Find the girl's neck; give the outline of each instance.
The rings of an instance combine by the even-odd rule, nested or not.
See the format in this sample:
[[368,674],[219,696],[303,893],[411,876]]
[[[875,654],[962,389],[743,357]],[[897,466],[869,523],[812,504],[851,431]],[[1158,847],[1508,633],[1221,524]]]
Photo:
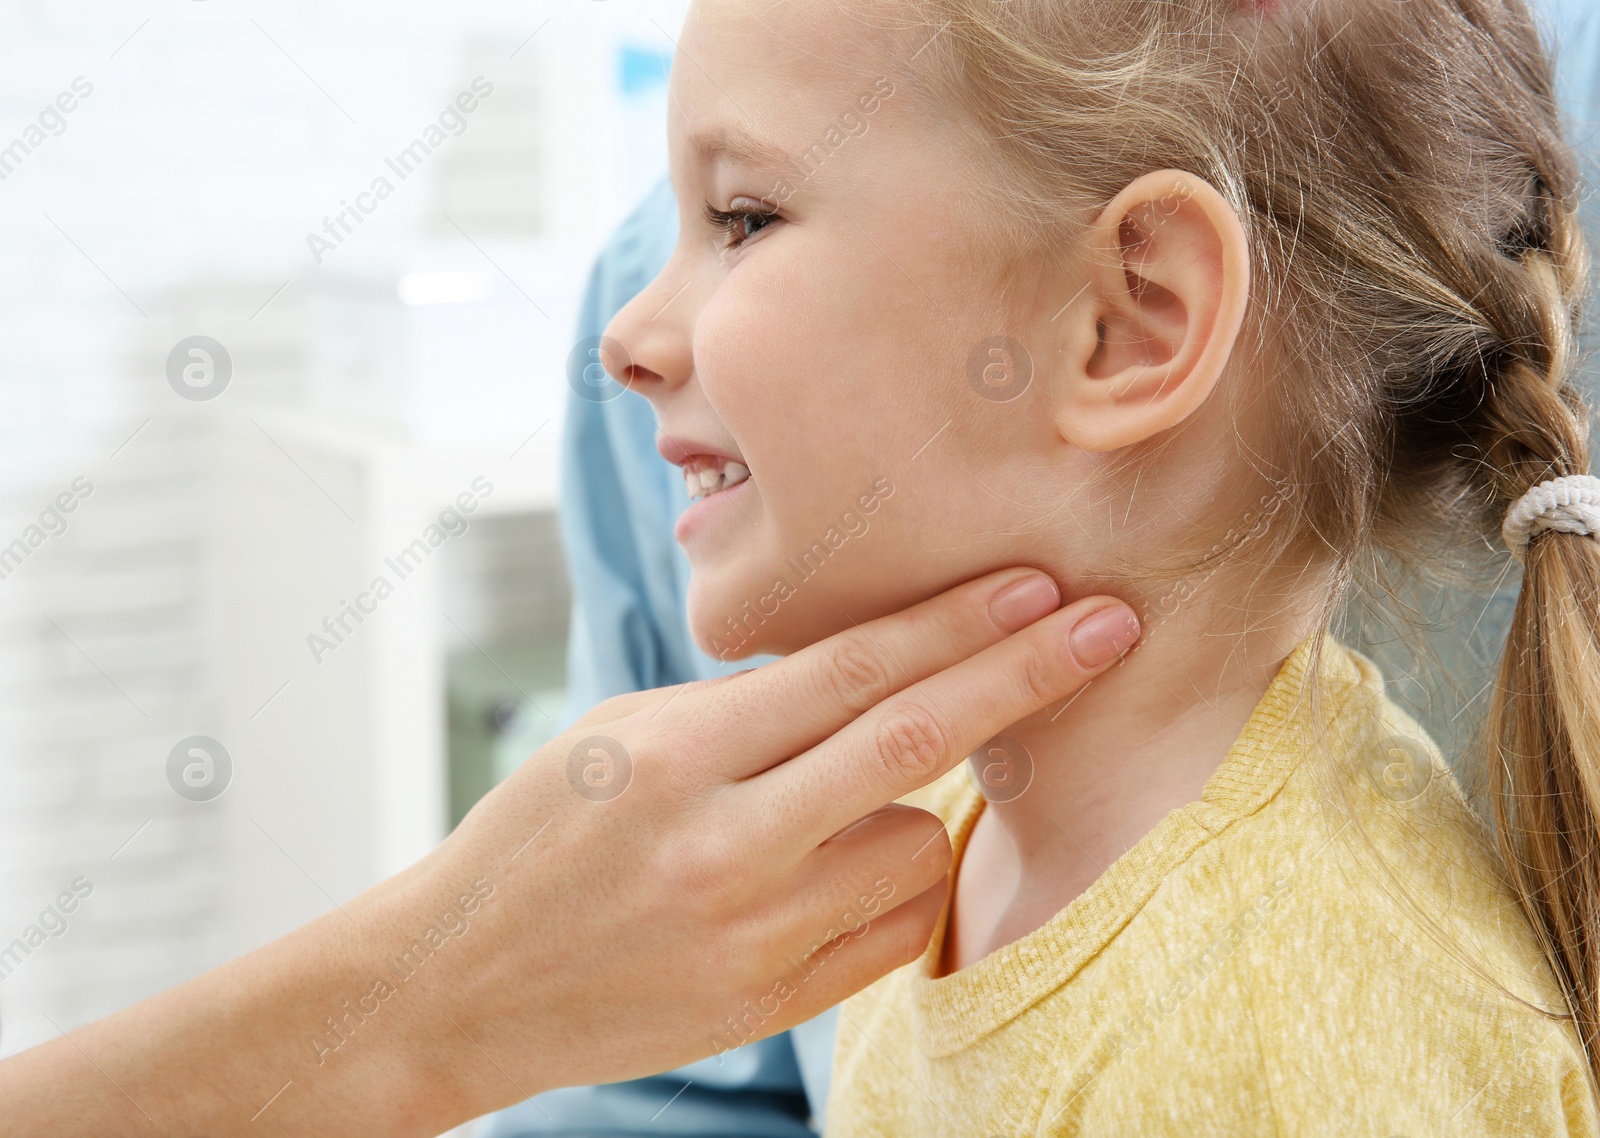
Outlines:
[[1268,591],[1292,602],[1270,615],[1246,611],[1234,597],[1191,606],[1147,627],[1135,650],[1079,693],[1063,711],[1059,705],[1015,724],[1003,734],[1023,746],[1032,762],[1032,780],[1025,791],[1005,801],[1027,777],[1013,756],[993,755],[993,774],[978,778],[997,786],[971,834],[957,876],[940,974],[963,968],[1043,925],[1081,893],[1171,811],[1198,799],[1291,650],[1313,630],[1322,580],[1308,586],[1302,575],[1291,592]]

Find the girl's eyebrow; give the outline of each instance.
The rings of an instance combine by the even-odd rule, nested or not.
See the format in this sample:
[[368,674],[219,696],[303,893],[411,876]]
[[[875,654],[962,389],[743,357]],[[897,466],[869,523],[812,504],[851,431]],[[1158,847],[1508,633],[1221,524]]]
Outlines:
[[726,159],[754,166],[783,166],[788,160],[788,156],[783,150],[753,136],[738,127],[710,129],[690,136],[691,151],[697,163],[704,166],[714,165],[718,160]]

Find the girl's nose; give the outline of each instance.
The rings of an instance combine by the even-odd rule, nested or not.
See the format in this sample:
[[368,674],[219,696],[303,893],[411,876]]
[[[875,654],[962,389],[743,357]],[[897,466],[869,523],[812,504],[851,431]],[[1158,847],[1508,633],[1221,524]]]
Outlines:
[[671,280],[662,273],[613,317],[602,338],[601,355],[606,370],[618,384],[653,400],[681,386],[692,372],[692,322],[688,310],[689,281]]

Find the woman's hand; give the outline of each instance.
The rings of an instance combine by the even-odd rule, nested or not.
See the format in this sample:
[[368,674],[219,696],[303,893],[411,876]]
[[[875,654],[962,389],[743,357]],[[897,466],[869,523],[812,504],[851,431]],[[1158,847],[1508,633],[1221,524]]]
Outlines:
[[1106,596],[1062,607],[1053,582],[1035,570],[1004,570],[750,672],[608,700],[543,748],[473,810],[446,842],[416,866],[272,944],[161,995],[0,1065],[0,1099],[19,1134],[258,1134],[426,1135],[553,1087],[651,1074],[777,1032],[814,1015],[921,952],[943,905],[950,847],[937,818],[889,803],[947,772],[997,731],[1077,690],[1137,639],[1132,611]]
[[[852,629],[759,669],[716,680],[624,696],[603,703],[543,749],[478,805],[441,849],[428,875],[445,883],[487,878],[496,900],[483,908],[458,984],[472,1039],[495,1059],[475,1070],[473,1102],[511,1103],[526,1090],[652,1074],[780,1031],[806,1020],[922,952],[943,904],[951,847],[938,818],[891,802],[944,774],[1009,724],[1069,696],[1137,639],[1138,625],[1127,606],[1101,596],[1062,608],[1053,582],[1040,572],[1010,570],[977,580],[903,612]],[[1090,613],[1107,623],[1098,648],[1072,649],[1073,630]]]

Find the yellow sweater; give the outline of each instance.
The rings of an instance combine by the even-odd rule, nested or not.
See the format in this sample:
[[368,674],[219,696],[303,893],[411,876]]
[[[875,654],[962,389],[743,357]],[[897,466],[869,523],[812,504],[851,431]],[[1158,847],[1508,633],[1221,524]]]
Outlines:
[[[1173,811],[1045,926],[952,975],[935,978],[946,918],[923,956],[843,1004],[827,1118],[827,1137],[1010,1138],[1023,1135],[1202,1136],[1292,1135],[1318,1138],[1597,1135],[1600,1129],[1577,1036],[1569,1020],[1549,1020],[1493,987],[1470,963],[1546,1009],[1564,1007],[1528,924],[1471,832],[1461,791],[1425,730],[1388,698],[1372,660],[1327,637],[1321,671],[1325,728],[1315,733],[1304,696],[1310,637],[1288,657],[1198,801]],[[938,783],[924,802],[950,824],[957,860],[985,802],[957,772]],[[1426,932],[1420,910],[1469,954],[1465,964]],[[1415,907],[1409,907],[1380,865],[1390,865]],[[1314,756],[1310,741],[1320,736],[1330,747]]]

